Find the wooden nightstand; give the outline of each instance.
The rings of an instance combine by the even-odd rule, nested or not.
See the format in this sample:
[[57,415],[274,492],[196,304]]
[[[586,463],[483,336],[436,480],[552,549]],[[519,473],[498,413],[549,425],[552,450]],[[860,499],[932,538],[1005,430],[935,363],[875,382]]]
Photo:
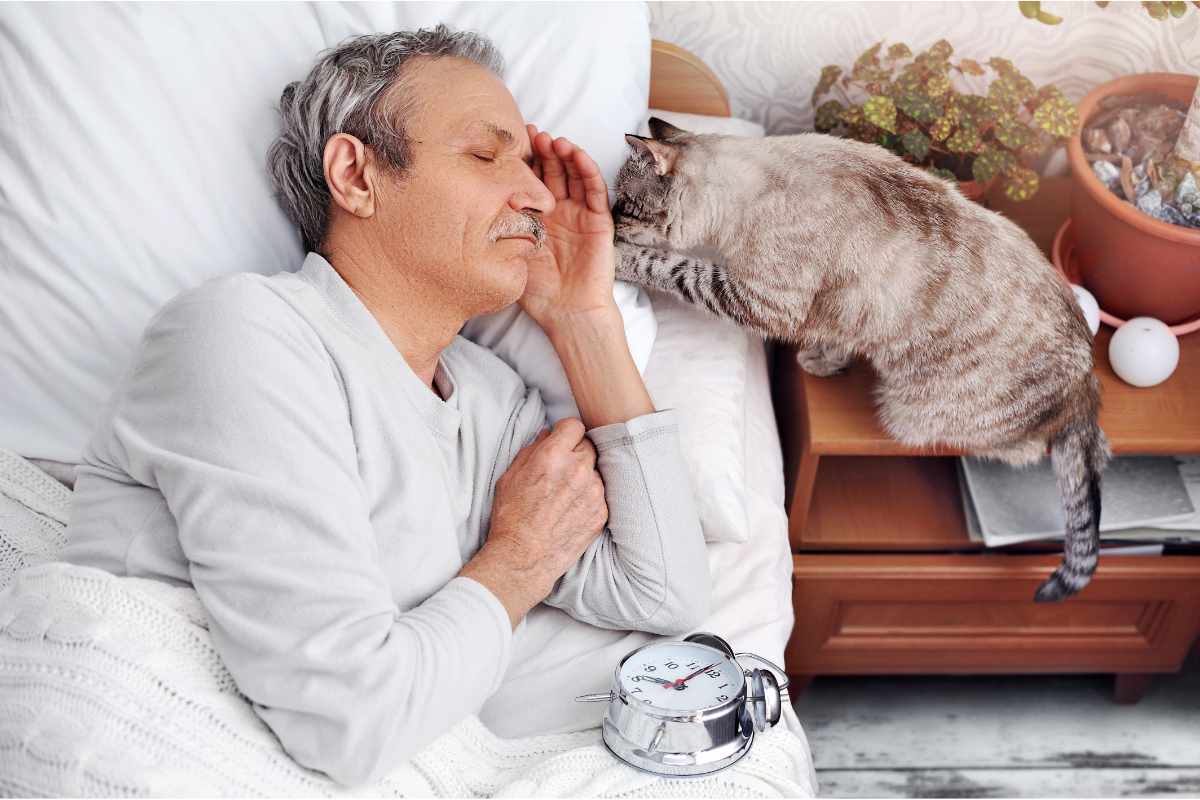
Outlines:
[[[785,456],[796,623],[786,654],[786,670],[797,677],[794,695],[816,674],[1113,672],[1119,702],[1137,702],[1155,673],[1176,672],[1200,628],[1200,549],[1171,548],[1161,557],[1105,556],[1089,586],[1076,597],[1059,604],[1033,604],[1033,592],[1060,561],[1042,544],[988,551],[967,538],[953,452],[917,453],[885,435],[876,422],[871,367],[857,362],[846,375],[814,379],[797,366],[792,348],[778,348],[775,369],[775,402]],[[1112,330],[1103,326],[1097,338],[1097,372],[1105,388],[1100,422],[1116,453],[1200,453],[1200,333],[1182,337],[1180,365],[1169,381],[1149,389],[1136,389],[1115,378],[1106,358]],[[992,207],[1021,224],[1045,251],[1068,211],[1069,179],[1047,179],[1035,199],[1017,205],[996,197]]]

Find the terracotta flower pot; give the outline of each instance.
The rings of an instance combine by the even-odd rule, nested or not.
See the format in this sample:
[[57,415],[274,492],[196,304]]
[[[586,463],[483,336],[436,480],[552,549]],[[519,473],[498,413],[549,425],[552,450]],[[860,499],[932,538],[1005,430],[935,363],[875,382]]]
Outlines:
[[[1072,231],[1081,280],[1105,310],[1118,317],[1151,316],[1171,325],[1200,315],[1200,230],[1169,224],[1141,212],[1109,191],[1093,172],[1082,151],[1079,133],[1070,138],[1066,149],[1072,172],[1071,199]],[[1189,105],[1196,89],[1198,77],[1167,73],[1145,73],[1122,78],[1100,85],[1082,100],[1078,108],[1083,124],[1100,109],[1098,103],[1104,97],[1156,92]]]

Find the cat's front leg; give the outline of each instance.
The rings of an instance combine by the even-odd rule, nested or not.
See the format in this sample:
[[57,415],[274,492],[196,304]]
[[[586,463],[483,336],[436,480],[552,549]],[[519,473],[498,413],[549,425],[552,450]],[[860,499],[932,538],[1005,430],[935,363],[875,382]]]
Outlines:
[[821,344],[812,347],[799,349],[796,356],[798,362],[808,374],[818,377],[827,377],[843,373],[847,370],[851,362],[853,354],[845,349],[830,345]]
[[694,306],[706,309],[716,315],[750,328],[757,327],[746,298],[721,265],[687,254],[617,241],[615,245],[616,253],[616,278],[637,285],[663,290]]

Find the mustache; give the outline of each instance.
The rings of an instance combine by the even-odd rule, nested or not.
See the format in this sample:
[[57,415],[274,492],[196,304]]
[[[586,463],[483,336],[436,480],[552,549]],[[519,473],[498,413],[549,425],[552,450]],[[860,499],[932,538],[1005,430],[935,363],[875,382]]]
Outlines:
[[545,239],[546,231],[544,224],[533,213],[521,212],[504,216],[496,221],[489,232],[488,238],[493,243],[505,238],[509,238],[525,234],[532,235],[535,239],[535,249],[540,249]]

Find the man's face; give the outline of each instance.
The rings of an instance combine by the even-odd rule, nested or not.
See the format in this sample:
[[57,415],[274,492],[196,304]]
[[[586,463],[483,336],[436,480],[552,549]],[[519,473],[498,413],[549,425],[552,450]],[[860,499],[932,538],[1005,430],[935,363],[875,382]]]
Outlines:
[[476,63],[445,56],[416,65],[413,72],[417,111],[407,133],[414,139],[412,172],[400,178],[385,175],[381,182],[377,210],[383,243],[410,279],[470,316],[500,308],[517,299],[524,292],[528,261],[540,243],[523,215],[545,214],[554,208],[554,199],[532,170],[533,156],[523,119],[511,94],[497,77]]

